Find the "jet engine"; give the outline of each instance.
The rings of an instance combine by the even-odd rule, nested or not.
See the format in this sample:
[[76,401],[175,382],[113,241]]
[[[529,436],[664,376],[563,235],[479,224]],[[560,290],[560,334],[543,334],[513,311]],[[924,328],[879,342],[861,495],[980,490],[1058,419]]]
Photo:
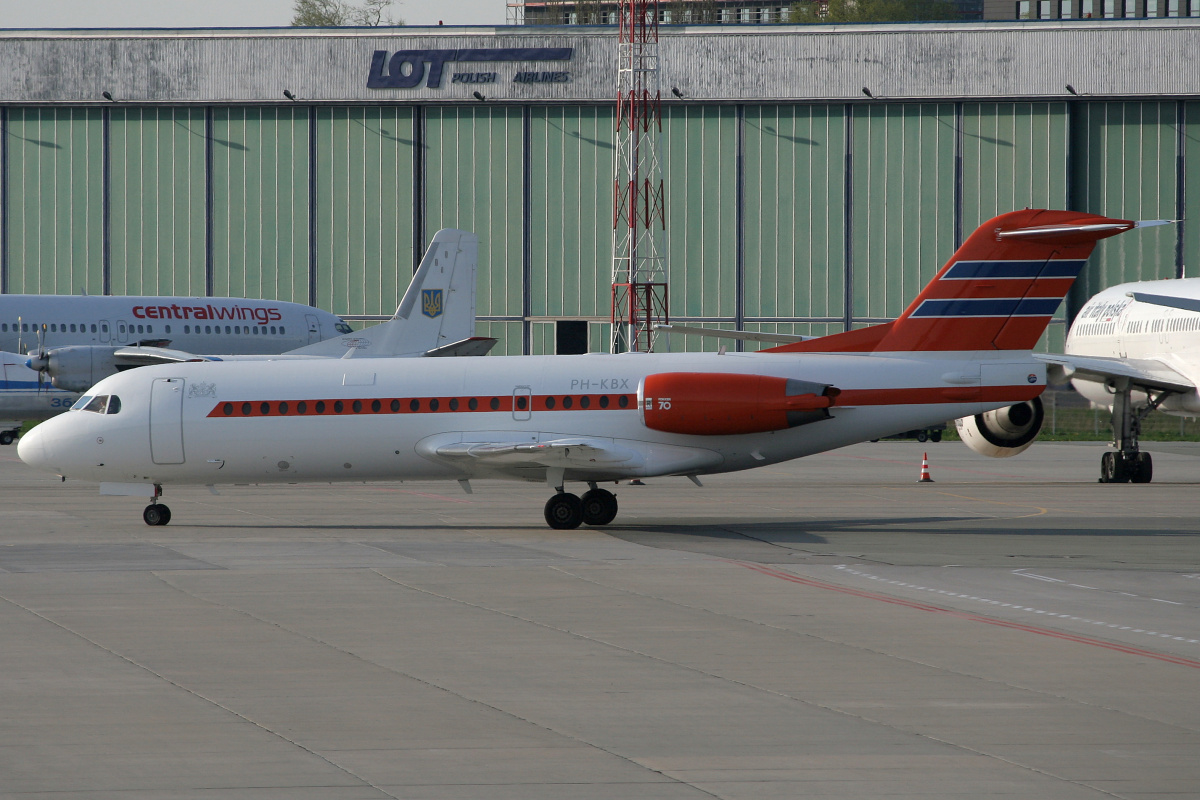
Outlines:
[[643,423],[652,430],[695,435],[730,435],[782,430],[827,419],[839,390],[828,385],[770,376],[714,373],[661,373],[647,376],[639,388],[639,401]]
[[48,376],[53,387],[67,391],[83,392],[104,378],[117,373],[118,369],[113,355],[117,348],[112,347],[80,345],[54,348],[34,356],[27,361],[27,366]]
[[1035,441],[1044,423],[1044,413],[1041,399],[1036,397],[1031,400],[981,414],[955,420],[960,439],[972,450],[983,455],[995,458],[1011,457],[1024,451]]

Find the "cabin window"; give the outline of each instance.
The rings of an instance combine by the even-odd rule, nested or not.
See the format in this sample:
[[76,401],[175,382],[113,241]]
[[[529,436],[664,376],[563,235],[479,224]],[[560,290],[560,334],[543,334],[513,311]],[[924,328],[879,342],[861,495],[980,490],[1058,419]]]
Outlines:
[[[106,324],[102,324],[101,326],[101,330],[106,334],[109,330],[108,325]],[[92,328],[93,332],[95,332],[97,326],[93,325]]]
[[276,326],[271,326],[270,330],[272,335],[276,335]]
[[241,326],[234,326],[234,334],[239,335],[241,334]]
[[8,330],[8,324],[6,323],[0,323],[0,332],[7,332]]
[[212,332],[211,326],[206,325],[205,328],[205,333],[207,334],[211,334]]
[[232,331],[231,330],[231,326],[227,325],[225,327],[225,333],[229,335]]
[[280,335],[285,335],[285,330],[284,326],[279,326],[279,331]]
[[[169,325],[165,325],[165,333],[170,334],[171,332],[171,326]],[[94,327],[96,326],[93,326],[93,333],[94,331]]]

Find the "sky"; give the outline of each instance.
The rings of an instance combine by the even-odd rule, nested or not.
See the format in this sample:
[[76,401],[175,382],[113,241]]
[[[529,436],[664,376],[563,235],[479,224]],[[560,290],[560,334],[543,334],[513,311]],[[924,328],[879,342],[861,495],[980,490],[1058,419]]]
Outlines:
[[[152,27],[180,28],[197,27],[281,27],[290,25],[295,0],[117,0],[0,0],[0,28],[129,28]],[[408,25],[437,25],[440,20],[449,25],[503,25],[506,17],[506,0],[409,0],[393,4],[389,14],[404,20]]]

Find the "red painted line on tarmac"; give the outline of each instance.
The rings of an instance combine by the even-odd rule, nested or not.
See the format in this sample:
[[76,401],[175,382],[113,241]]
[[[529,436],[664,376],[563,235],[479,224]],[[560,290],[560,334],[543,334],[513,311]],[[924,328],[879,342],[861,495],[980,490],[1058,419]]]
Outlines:
[[800,576],[762,565],[738,561],[734,563],[764,575],[815,588],[829,590],[862,598],[879,601],[927,612],[942,614],[969,621],[1007,628],[1114,651],[1153,659],[1177,665],[1200,669],[1200,661],[1183,657],[1149,650],[1134,646],[1040,627],[1023,623],[1008,621],[976,614],[948,609],[916,601],[912,601],[863,590],[855,589]]

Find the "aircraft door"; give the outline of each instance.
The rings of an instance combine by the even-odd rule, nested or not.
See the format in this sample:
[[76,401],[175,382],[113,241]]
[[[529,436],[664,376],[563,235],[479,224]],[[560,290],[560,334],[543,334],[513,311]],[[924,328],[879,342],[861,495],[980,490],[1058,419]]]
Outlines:
[[109,321],[105,319],[101,319],[99,322],[98,334],[100,343],[108,343],[110,340],[110,325]]
[[182,419],[184,378],[166,378],[153,380],[152,386],[149,421],[150,431],[150,446],[152,462],[156,464],[184,464],[184,453]]
[[532,396],[531,387],[527,386],[517,386],[513,392],[513,397],[512,412],[514,420],[521,421],[525,421],[531,419],[532,401]]
[[116,335],[118,343],[128,343],[128,326],[125,320],[118,320],[116,324]]
[[305,314],[308,328],[308,344],[316,343],[321,340],[320,325],[319,321],[315,315]]

